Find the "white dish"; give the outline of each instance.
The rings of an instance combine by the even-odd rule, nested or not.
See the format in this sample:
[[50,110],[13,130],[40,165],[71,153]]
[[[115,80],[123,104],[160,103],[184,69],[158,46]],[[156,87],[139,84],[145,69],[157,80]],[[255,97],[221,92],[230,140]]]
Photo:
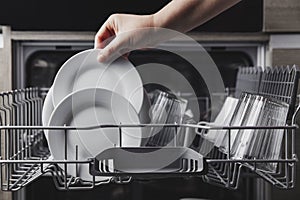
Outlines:
[[[54,107],[52,99],[53,90],[52,87],[51,87],[48,92],[45,98],[42,111],[42,122],[43,126],[48,126],[49,120],[52,113],[54,109]],[[47,139],[48,136],[48,130],[44,130],[44,133]]]
[[[124,98],[117,94],[107,90],[97,88],[99,89],[86,89],[75,92],[69,95],[56,107],[51,116],[49,126],[61,126],[65,125],[70,126],[92,126],[102,124],[138,124],[139,122],[138,116],[132,105]],[[76,156],[76,144],[78,148],[78,160],[87,160],[87,158],[94,157],[106,149],[115,146],[119,146],[119,128],[109,129],[81,130],[67,131],[67,151],[68,159],[75,160]],[[65,159],[64,154],[64,146],[65,142],[64,131],[58,130],[50,130],[48,133],[48,141],[50,150],[53,157],[57,160]],[[140,128],[123,128],[122,141],[122,146],[140,146],[141,138],[142,136]],[[78,175],[84,180],[92,181],[92,177],[89,173],[88,165],[78,166]],[[75,165],[68,165],[68,174],[76,177],[76,169]],[[97,181],[107,180],[110,177],[97,177]]]
[[[228,126],[231,119],[236,106],[238,102],[238,99],[231,97],[227,97],[220,111],[215,119],[213,123],[214,124],[217,126]],[[222,137],[220,135],[222,131],[223,130],[210,130],[204,135],[205,139],[206,139],[213,143],[215,143],[218,137]],[[223,139],[219,139],[217,140],[221,140]]]
[[[240,97],[239,101],[237,105],[232,118],[229,123],[229,126],[241,126],[244,122],[247,116],[249,109],[249,108],[251,105],[251,94],[244,94],[244,96]],[[219,148],[223,153],[227,153],[229,148],[228,145],[228,141],[227,130],[224,136],[222,143]],[[230,148],[232,151],[233,147],[233,146],[237,136],[238,136],[239,130],[235,129],[230,131]]]
[[52,100],[52,96],[53,92],[52,87],[51,87],[48,92],[45,98],[43,106],[42,115],[42,124],[45,126],[47,126],[51,115],[54,109],[54,106]]
[[98,62],[97,57],[99,54],[100,49],[91,49],[78,53],[65,62],[56,75],[53,85],[53,100],[54,106],[57,106],[62,99],[72,92],[89,88],[101,88],[110,90],[119,94],[127,99],[133,105],[137,112],[140,111],[143,101],[143,83],[135,67],[127,60],[121,57],[111,63],[102,63]]
[[[245,155],[248,148],[250,144],[249,143],[252,137],[254,136],[255,130],[249,129],[245,130],[240,131],[238,136],[234,144],[233,145],[233,149],[234,153],[233,158],[238,159],[243,159]],[[260,116],[263,109],[264,102],[264,98],[260,96],[253,96],[253,102],[251,106],[248,114],[247,119],[243,124],[243,126],[256,126]]]
[[[213,124],[217,126],[228,126],[231,120],[236,107],[238,103],[238,99],[233,97],[227,97],[224,103]],[[226,130],[209,130],[205,135],[205,139],[209,140],[210,142],[214,143],[215,146],[218,147],[220,146],[226,134]]]
[[[231,120],[234,113],[236,107],[238,103],[238,99],[233,97],[227,97],[220,111],[215,119],[213,123],[208,123],[208,125],[219,126],[228,126]],[[204,139],[201,145],[200,151],[201,155],[207,156],[206,155],[215,147],[213,146],[220,147],[224,139],[227,135],[225,130],[208,130],[207,133],[202,134],[202,135]]]

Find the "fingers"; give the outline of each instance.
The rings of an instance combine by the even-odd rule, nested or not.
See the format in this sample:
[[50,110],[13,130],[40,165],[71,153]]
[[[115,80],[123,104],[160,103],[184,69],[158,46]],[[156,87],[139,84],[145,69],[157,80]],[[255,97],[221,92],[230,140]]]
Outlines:
[[122,37],[116,37],[117,27],[115,27],[114,19],[118,17],[117,16],[116,14],[110,16],[107,20],[101,27],[97,33],[95,37],[94,49],[95,48],[102,49],[101,54],[98,55],[98,60],[99,62],[103,62],[107,61],[117,55],[120,55],[119,52],[121,45],[122,47],[123,42],[121,38]]
[[110,30],[105,27],[101,29],[100,29],[98,33],[96,34],[95,39],[94,48],[99,49],[100,49],[104,48],[107,44],[107,39],[113,36],[114,35]]
[[107,39],[115,35],[115,32],[112,25],[111,19],[109,18],[101,27],[95,36],[94,44],[94,48],[104,48],[107,44]]
[[126,45],[125,44],[124,38],[116,36],[117,37],[114,37],[108,45],[103,48],[101,52],[98,56],[98,61],[100,62],[104,62],[119,56],[122,55],[121,49]]
[[117,14],[112,14],[107,20],[101,27],[97,33],[95,37],[95,39],[94,48],[103,49],[99,52],[101,52],[98,57],[99,62],[105,62],[109,60],[114,58],[116,56],[120,56],[127,52],[126,50],[128,45],[129,44],[131,39],[131,35],[125,34],[117,34],[121,32],[120,29],[119,24],[123,24],[119,21],[125,17],[121,17],[121,15]]

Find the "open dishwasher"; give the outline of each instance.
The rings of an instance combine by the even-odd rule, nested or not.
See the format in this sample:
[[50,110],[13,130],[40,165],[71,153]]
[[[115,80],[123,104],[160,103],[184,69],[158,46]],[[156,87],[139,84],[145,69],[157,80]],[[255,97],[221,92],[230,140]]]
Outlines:
[[[257,67],[240,68],[238,73],[235,96],[243,96],[243,92],[261,95],[270,99],[286,103],[288,107],[284,125],[244,126],[236,126],[232,125],[226,126],[205,122],[174,124],[137,124],[133,125],[123,124],[102,124],[86,127],[63,126],[47,127],[41,126],[41,111],[43,104],[39,88],[28,88],[0,93],[0,110],[1,116],[0,125],[1,132],[0,181],[1,191],[17,191],[46,174],[52,176],[56,188],[60,190],[88,190],[112,183],[121,184],[128,184],[132,181],[143,181],[173,177],[188,179],[198,177],[208,183],[230,189],[238,189],[241,177],[258,176],[275,186],[284,189],[294,188],[295,182],[295,174],[297,158],[295,151],[296,122],[299,106],[296,110],[299,73],[297,66],[291,67],[268,67],[264,69]],[[201,153],[201,139],[198,142],[198,146],[193,145],[189,146],[179,142],[171,146],[157,145],[137,147],[128,147],[116,146],[99,153],[98,156],[84,160],[72,159],[68,158],[66,142],[64,146],[64,159],[60,160],[49,159],[50,155],[43,132],[47,130],[61,131],[65,138],[69,130],[82,130],[114,128],[119,130],[120,141],[122,137],[122,129],[127,127],[167,127],[174,130],[176,140],[181,137],[180,133],[191,133],[183,130],[191,129],[198,133],[199,137],[205,139],[205,132],[213,130],[221,130],[227,139],[227,147],[225,151],[214,146],[205,157]],[[251,134],[268,133],[272,137],[282,129],[282,140],[279,157],[275,159],[268,157],[235,157],[232,153],[232,136],[236,130],[242,131],[253,130],[258,131],[246,132]],[[85,181],[78,177],[68,175],[68,169],[70,165],[76,166],[87,165],[93,180]],[[260,167],[266,164],[276,165],[275,170],[265,170]],[[173,156],[172,162],[161,167],[160,163]],[[96,181],[99,176],[111,177],[104,181]],[[146,154],[150,152],[160,152],[156,154]]]

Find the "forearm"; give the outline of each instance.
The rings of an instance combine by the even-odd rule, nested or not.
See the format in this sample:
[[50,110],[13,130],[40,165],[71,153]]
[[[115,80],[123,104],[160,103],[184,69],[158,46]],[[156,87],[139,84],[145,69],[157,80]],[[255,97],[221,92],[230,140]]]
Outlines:
[[153,20],[154,26],[172,29],[182,32],[186,32],[204,23],[235,4],[241,0],[173,0],[159,11],[153,15]]

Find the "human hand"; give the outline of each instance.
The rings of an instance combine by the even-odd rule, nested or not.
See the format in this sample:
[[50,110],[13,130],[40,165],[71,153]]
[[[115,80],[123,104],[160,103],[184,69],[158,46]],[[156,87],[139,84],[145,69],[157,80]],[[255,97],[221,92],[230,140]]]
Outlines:
[[[114,14],[110,16],[97,33],[95,37],[95,48],[102,48],[101,53],[98,58],[100,62],[107,61],[115,56],[119,56],[129,52],[131,50],[152,46],[175,36],[174,31],[186,32],[204,23],[241,0],[192,0],[188,1],[184,0],[175,0],[177,1],[172,1],[156,13],[149,15]],[[167,29],[174,30],[173,32],[167,31]]]
[[101,62],[107,61],[115,55],[122,55],[128,52],[133,49],[140,48],[148,46],[150,42],[147,38],[147,34],[149,37],[149,28],[154,26],[153,15],[142,15],[120,14],[112,14],[102,26],[97,33],[95,37],[95,42],[94,47],[102,50],[97,59]]

